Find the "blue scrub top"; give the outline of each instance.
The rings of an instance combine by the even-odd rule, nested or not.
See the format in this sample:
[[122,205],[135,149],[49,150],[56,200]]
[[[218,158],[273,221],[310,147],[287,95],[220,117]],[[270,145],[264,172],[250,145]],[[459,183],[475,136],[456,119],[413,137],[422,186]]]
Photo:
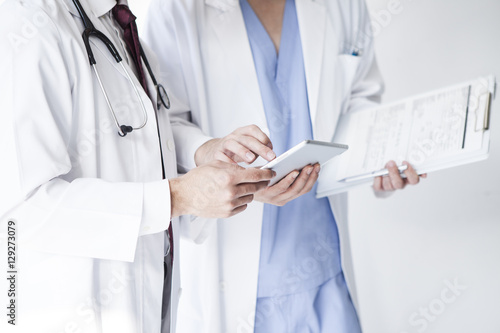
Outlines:
[[[266,204],[264,208],[261,242],[261,248],[258,287],[258,297],[273,297],[294,294],[311,290],[338,275],[341,271],[339,241],[337,227],[328,199],[315,199],[316,185],[311,192],[281,207]],[[275,152],[279,155],[306,139],[313,139],[302,48],[296,11],[294,0],[286,0],[279,56],[269,35],[246,0],[240,0],[243,15],[253,56],[265,112]]]

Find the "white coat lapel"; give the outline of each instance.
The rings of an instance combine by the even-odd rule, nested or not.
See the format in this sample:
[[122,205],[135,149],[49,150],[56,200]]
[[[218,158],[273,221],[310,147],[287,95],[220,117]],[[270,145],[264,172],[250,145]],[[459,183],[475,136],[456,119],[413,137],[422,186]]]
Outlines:
[[246,92],[251,96],[253,105],[251,105],[252,113],[239,114],[242,117],[247,117],[246,122],[256,124],[262,126],[267,126],[261,94],[252,53],[246,30],[245,24],[238,0],[205,0],[206,6],[211,7],[209,13],[208,20],[213,28],[223,50],[228,56],[229,61],[227,70],[235,71],[241,80],[241,84],[245,86]]
[[311,119],[314,130],[318,108],[318,103],[320,88],[320,84],[323,61],[325,37],[326,25],[326,7],[323,0],[297,0],[296,4],[298,20],[303,52],[309,103]]

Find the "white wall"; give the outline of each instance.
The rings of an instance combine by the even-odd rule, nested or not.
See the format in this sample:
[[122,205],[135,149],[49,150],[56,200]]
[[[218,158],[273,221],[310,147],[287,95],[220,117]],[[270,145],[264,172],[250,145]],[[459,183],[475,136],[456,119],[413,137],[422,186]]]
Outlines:
[[[491,155],[488,161],[431,174],[417,188],[410,188],[387,199],[375,199],[369,189],[356,190],[350,193],[350,217],[354,264],[361,318],[366,333],[436,332],[443,333],[500,332],[500,129],[499,102],[493,109]],[[500,0],[401,0],[402,12],[392,17],[391,21],[376,37],[379,63],[387,85],[385,102],[471,79],[492,73],[500,76]],[[410,316],[421,307],[433,306],[436,312],[442,311],[441,291],[446,288],[444,280],[455,281],[467,288],[436,317],[431,311],[428,321],[420,316],[413,318],[420,321],[413,325],[409,323]],[[372,12],[387,9],[389,0],[368,0]],[[445,292],[445,300],[453,295]]]
[[[492,125],[493,130],[491,156],[488,161],[431,174],[420,186],[408,189],[388,199],[375,199],[370,189],[355,190],[351,193],[350,211],[353,252],[361,319],[366,333],[411,333],[415,332],[442,333],[500,333],[500,117],[495,114],[500,111],[498,102],[493,110]],[[392,17],[390,23],[377,36],[377,52],[380,66],[387,85],[386,102],[493,73],[500,76],[500,0],[401,0],[402,12]],[[440,310],[442,291],[447,287],[444,281],[455,281],[466,287],[454,301],[448,300],[454,295],[446,290],[443,297],[449,301],[442,314],[434,316],[431,311],[427,327],[423,330],[423,316],[415,317],[418,324],[413,326],[409,323],[410,316],[421,307],[435,306],[434,311]],[[144,16],[148,0],[130,0],[130,6],[140,19]],[[387,8],[390,0],[367,0],[373,12]]]

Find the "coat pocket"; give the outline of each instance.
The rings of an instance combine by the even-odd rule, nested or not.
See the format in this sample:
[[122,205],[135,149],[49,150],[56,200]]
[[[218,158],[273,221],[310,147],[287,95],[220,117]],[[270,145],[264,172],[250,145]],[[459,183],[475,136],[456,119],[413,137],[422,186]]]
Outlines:
[[337,70],[340,86],[342,86],[344,90],[345,94],[344,95],[351,91],[362,57],[344,54],[338,56],[336,70]]

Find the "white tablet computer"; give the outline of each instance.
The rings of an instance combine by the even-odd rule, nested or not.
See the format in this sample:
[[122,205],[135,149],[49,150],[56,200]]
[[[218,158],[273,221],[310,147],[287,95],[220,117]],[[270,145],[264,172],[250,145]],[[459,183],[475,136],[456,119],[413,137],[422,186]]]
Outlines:
[[262,169],[272,169],[278,174],[270,181],[269,186],[274,185],[291,172],[298,169],[299,171],[307,165],[319,163],[321,165],[325,163],[334,157],[343,153],[348,149],[347,145],[311,140],[305,140],[262,167]]

